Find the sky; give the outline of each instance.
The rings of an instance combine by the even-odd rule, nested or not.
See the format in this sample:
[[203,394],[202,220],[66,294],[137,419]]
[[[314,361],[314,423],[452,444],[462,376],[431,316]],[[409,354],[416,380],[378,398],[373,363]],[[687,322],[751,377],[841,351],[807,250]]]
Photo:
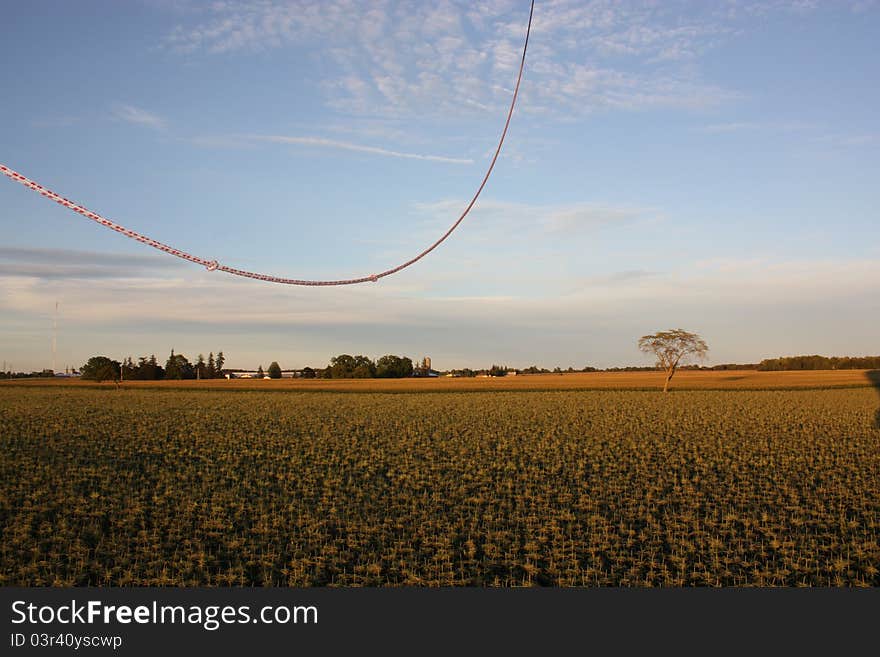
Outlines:
[[[301,288],[240,279],[155,252],[0,177],[0,360],[22,372],[52,366],[53,314],[58,302],[57,368],[82,365],[89,357],[224,353],[231,368],[324,366],[334,354],[430,356],[436,369],[491,366],[602,367],[651,363],[635,346],[641,335],[677,326],[700,334],[710,346],[708,365],[798,354],[859,355],[880,353],[880,2],[749,0],[706,2],[537,0],[521,94],[500,159],[478,203],[453,236],[423,261],[380,282],[342,288]],[[293,278],[345,278],[372,274],[407,260],[436,239],[456,220],[480,183],[498,141],[516,78],[529,9],[527,0],[258,2],[167,0],[48,2],[4,3],[0,31],[0,162],[130,229],[225,265]]]

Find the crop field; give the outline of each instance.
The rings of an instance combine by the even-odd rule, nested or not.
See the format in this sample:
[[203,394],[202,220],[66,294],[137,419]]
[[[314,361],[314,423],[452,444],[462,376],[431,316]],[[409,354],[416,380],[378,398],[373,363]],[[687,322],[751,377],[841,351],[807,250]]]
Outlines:
[[[123,386],[130,388],[244,390],[325,391],[340,392],[446,392],[634,389],[639,390],[659,390],[663,388],[664,376],[663,372],[638,371],[634,372],[608,372],[549,374],[497,377],[452,378],[448,377],[388,379],[280,379],[276,380],[238,379],[138,381],[124,381]],[[672,388],[682,390],[749,390],[864,387],[875,384],[870,377],[876,374],[862,370],[794,371],[769,372],[750,370],[709,371],[681,370],[672,379]],[[114,387],[112,383],[99,384],[71,379],[22,379],[11,382],[0,382],[0,388],[4,385],[55,386]]]
[[645,390],[549,390],[375,392],[194,388],[111,386],[0,385],[0,585],[46,586],[217,585],[296,586],[731,586],[880,586],[880,390],[876,387],[758,390],[678,390],[667,395]]

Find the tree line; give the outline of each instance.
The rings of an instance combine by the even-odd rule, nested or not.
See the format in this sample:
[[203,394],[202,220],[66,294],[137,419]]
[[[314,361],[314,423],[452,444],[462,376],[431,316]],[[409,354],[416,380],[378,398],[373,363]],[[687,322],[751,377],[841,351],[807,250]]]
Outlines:
[[[154,354],[140,357],[136,361],[130,356],[120,361],[104,356],[94,356],[79,370],[83,378],[93,380],[166,380],[223,378],[226,374],[241,371],[224,368],[226,360],[222,351],[209,354],[207,359],[200,353],[194,362],[172,350],[163,366]],[[412,359],[389,354],[375,360],[363,355],[342,354],[332,358],[329,365],[323,368],[306,367],[296,372],[301,378],[399,378],[428,375],[432,372],[425,362],[414,363]],[[756,363],[729,363],[706,366],[691,364],[681,366],[677,369],[782,371],[811,370],[880,369],[880,356],[846,357],[813,355],[801,355],[766,359]],[[659,365],[600,368],[587,366],[580,369],[556,367],[552,369],[534,366],[518,369],[493,364],[491,368],[474,370],[470,368],[453,369],[448,372],[454,376],[469,377],[487,374],[491,376],[505,376],[509,371],[524,374],[536,374],[590,372],[656,371],[662,369]],[[0,379],[42,377],[54,377],[52,370],[27,372],[0,371]],[[282,370],[277,361],[273,361],[265,372],[261,365],[256,372],[258,377],[282,378]]]
[[596,372],[600,371],[599,369],[591,366],[586,366],[580,369],[569,366],[568,368],[564,369],[558,366],[552,369],[542,368],[532,365],[532,366],[516,371],[520,374],[547,374],[552,373],[557,374],[581,372]]
[[191,363],[183,354],[175,354],[173,348],[163,368],[155,355],[139,357],[136,363],[130,355],[121,362],[105,356],[92,356],[81,369],[81,375],[83,379],[99,381],[150,380],[214,379],[224,377],[225,356],[221,350],[216,356],[211,352],[207,360],[200,353],[195,363]]
[[762,360],[756,368],[761,371],[817,370],[876,369],[880,369],[880,356],[852,357],[828,357],[817,355],[784,357]]
[[403,378],[421,374],[427,374],[429,369],[425,363],[415,366],[410,358],[388,354],[374,361],[365,355],[356,355],[342,354],[332,358],[330,363],[319,375],[326,378]]

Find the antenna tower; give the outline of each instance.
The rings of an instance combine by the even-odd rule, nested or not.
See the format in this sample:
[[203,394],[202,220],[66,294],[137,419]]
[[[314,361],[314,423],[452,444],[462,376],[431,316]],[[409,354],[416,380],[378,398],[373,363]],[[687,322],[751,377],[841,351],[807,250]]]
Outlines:
[[58,310],[59,304],[57,300],[55,303],[55,311],[53,319],[53,326],[52,349],[52,369],[54,375],[56,372],[57,344],[57,330]]

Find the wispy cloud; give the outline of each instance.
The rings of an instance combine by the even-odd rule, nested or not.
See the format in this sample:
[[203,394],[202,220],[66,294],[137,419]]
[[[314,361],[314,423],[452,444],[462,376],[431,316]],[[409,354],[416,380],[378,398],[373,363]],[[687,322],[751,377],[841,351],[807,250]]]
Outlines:
[[[533,204],[485,199],[480,199],[473,211],[474,220],[470,226],[468,239],[491,240],[498,239],[502,236],[508,240],[523,238],[531,241],[546,236],[557,242],[563,237],[592,232],[604,228],[626,225],[636,221],[656,218],[659,213],[649,208],[643,208],[585,203],[549,204]],[[427,217],[432,228],[448,223],[460,213],[467,203],[464,199],[445,199],[439,201],[415,204],[416,211]]]
[[699,131],[712,134],[719,134],[736,132],[757,130],[762,128],[764,124],[757,122],[730,122],[726,123],[711,124],[701,127]]
[[132,105],[121,103],[115,103],[111,109],[112,115],[115,119],[129,123],[149,127],[154,129],[161,130],[166,127],[166,121],[156,114],[141,108]]
[[840,134],[828,134],[817,137],[817,141],[840,147],[853,147],[872,146],[880,144],[880,134],[872,133],[864,133],[862,134],[854,134],[850,135]]
[[[438,299],[483,301],[489,296],[508,303],[507,311],[513,316],[533,305],[571,309],[576,314],[590,300],[611,311],[636,299],[652,298],[656,304],[689,301],[700,307],[713,294],[719,303],[753,301],[761,305],[783,301],[807,301],[819,305],[840,297],[841,288],[856,296],[879,291],[880,263],[863,260],[782,261],[747,259],[740,261],[725,259],[718,262],[690,263],[670,272],[627,270],[583,278],[575,291],[540,300],[513,295],[489,295],[476,288],[472,295],[425,296],[424,291],[432,285],[433,272],[413,270],[408,274],[418,288],[399,287],[392,281],[361,287],[314,290],[269,285],[218,274],[209,274],[196,267],[189,267],[186,276],[155,273],[152,277],[131,281],[123,279],[97,281],[85,288],[81,281],[55,282],[77,298],[77,310],[70,310],[71,316],[96,322],[110,319],[135,323],[146,318],[196,320],[207,323],[235,316],[243,305],[248,307],[248,325],[256,327],[260,322],[270,325],[337,323],[343,325],[412,323],[429,323],[446,316],[453,308],[432,308]],[[10,293],[1,306],[6,310],[35,310],[43,303],[35,298],[53,293],[34,283],[10,283]],[[553,282],[556,273],[538,275],[546,282]],[[162,305],[148,303],[152,297],[166,299]]]
[[455,164],[473,164],[473,159],[457,158],[428,154],[405,152],[350,142],[316,137],[309,137],[270,135],[268,136],[252,136],[253,140],[282,144],[309,146],[344,150],[388,157],[421,160]]
[[[194,15],[201,20],[179,25],[163,40],[166,48],[179,53],[246,53],[284,47],[302,48],[325,61],[325,76],[320,86],[330,107],[357,116],[461,115],[494,111],[508,103],[522,48],[527,4],[502,0],[462,6],[449,2],[427,3],[409,0],[379,4],[330,0],[320,3],[266,1],[258,4],[219,2],[208,5]],[[663,3],[585,3],[580,0],[558,0],[539,4],[535,17],[526,84],[523,88],[522,110],[548,116],[616,109],[633,110],[660,107],[699,108],[718,104],[739,96],[734,91],[701,81],[691,61],[724,40],[736,35],[738,27],[710,11],[695,11],[687,21]]]
[[699,131],[709,134],[717,134],[758,131],[786,133],[807,131],[817,128],[814,124],[801,121],[783,121],[779,122],[767,121],[737,121],[733,122],[709,124],[696,129]]
[[570,62],[547,63],[544,68],[546,74],[539,91],[532,93],[536,97],[526,104],[526,110],[533,113],[552,114],[564,109],[569,116],[591,112],[610,110],[636,111],[640,110],[666,108],[700,109],[714,106],[742,97],[738,92],[694,79],[688,75],[656,72],[651,74],[623,71],[613,68]]
[[848,134],[829,132],[829,127],[801,121],[762,122],[742,121],[710,124],[695,128],[699,132],[714,135],[721,135],[737,133],[759,133],[763,136],[775,134],[796,133],[808,136],[813,142],[826,144],[840,148],[873,146],[880,143],[880,136],[876,133],[860,133]]
[[0,276],[32,278],[49,280],[58,279],[107,279],[140,278],[154,276],[158,273],[170,272],[184,264],[177,259],[164,256],[139,253],[132,254],[106,253],[67,249],[13,247],[0,247]]
[[[754,358],[800,349],[842,353],[871,351],[880,308],[870,302],[880,294],[880,264],[865,260],[747,260],[679,264],[676,270],[659,273],[629,268],[582,278],[573,286],[570,274],[556,271],[533,272],[541,285],[561,291],[551,297],[532,297],[489,290],[473,277],[471,294],[450,293],[438,288],[431,268],[415,269],[405,274],[407,287],[390,280],[354,289],[298,289],[239,280],[191,266],[184,276],[158,272],[143,278],[99,278],[88,281],[66,278],[10,277],[0,272],[0,310],[6,318],[30,317],[37,332],[57,300],[61,299],[65,328],[63,344],[78,345],[69,362],[81,363],[97,349],[117,357],[154,351],[165,354],[172,346],[189,355],[214,347],[204,343],[206,332],[239,364],[253,367],[268,356],[297,365],[324,365],[332,354],[351,348],[367,354],[402,353],[415,356],[428,350],[441,367],[482,364],[503,357],[515,366],[534,356],[521,346],[526,343],[552,365],[557,356],[566,367],[574,358],[600,365],[620,364],[637,357],[634,338],[653,327],[683,324],[706,335],[718,359],[730,359],[735,351]],[[22,347],[12,328],[0,329],[0,343]],[[33,346],[34,368],[47,348],[43,339]],[[604,330],[602,337],[584,341],[585,333],[593,335]],[[794,336],[789,323],[797,321],[799,329]],[[290,334],[293,329],[298,337],[291,346]],[[803,326],[803,317],[811,317],[810,326]]]

